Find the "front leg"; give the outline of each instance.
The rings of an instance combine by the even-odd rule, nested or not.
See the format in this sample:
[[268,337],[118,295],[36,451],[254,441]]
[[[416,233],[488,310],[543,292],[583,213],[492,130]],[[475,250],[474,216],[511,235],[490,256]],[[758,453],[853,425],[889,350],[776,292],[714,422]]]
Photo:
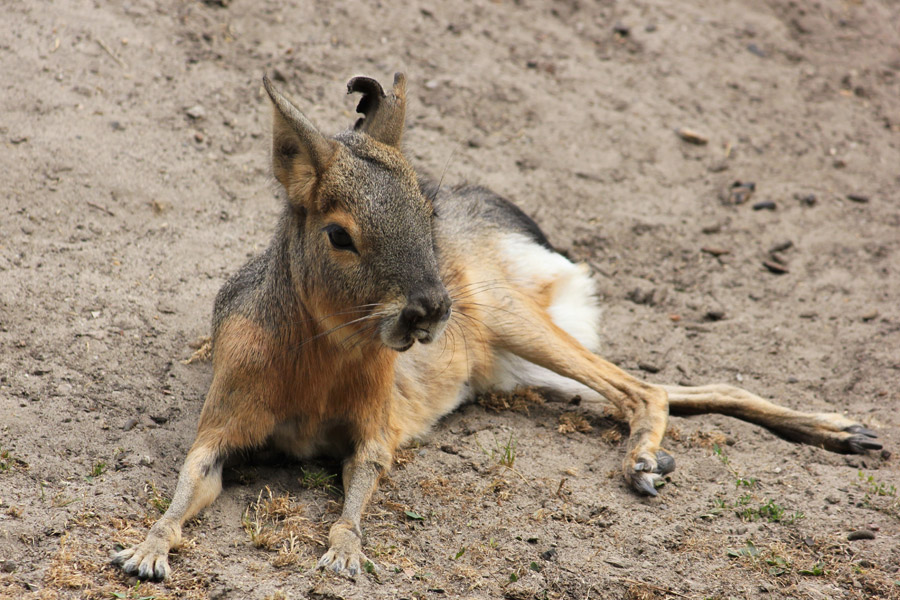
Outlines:
[[318,568],[329,568],[337,573],[344,573],[352,577],[359,573],[368,560],[362,552],[362,542],[361,517],[364,509],[376,487],[381,476],[391,466],[392,452],[388,445],[380,442],[370,441],[360,444],[355,452],[346,462],[343,469],[343,481],[345,496],[342,514],[332,527],[329,536],[329,548],[318,563]]

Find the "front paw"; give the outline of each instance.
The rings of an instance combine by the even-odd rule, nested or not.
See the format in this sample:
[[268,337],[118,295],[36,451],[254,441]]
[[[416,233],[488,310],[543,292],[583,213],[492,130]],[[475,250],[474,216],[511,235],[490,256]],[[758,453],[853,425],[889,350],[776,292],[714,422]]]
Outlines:
[[362,541],[360,536],[357,532],[350,528],[338,523],[333,528],[330,535],[330,548],[318,562],[318,569],[329,569],[338,574],[354,577],[364,569],[371,569],[373,565],[362,552]]
[[168,564],[168,545],[158,538],[149,537],[144,542],[131,548],[120,551],[112,557],[112,563],[118,565],[127,573],[144,580],[159,581],[170,578],[171,570]]

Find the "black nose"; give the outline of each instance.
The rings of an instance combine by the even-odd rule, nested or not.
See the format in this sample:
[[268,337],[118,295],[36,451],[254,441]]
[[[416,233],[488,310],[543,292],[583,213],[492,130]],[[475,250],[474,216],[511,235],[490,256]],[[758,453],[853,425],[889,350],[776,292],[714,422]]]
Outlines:
[[423,330],[427,333],[428,328],[448,318],[450,313],[451,301],[446,290],[442,288],[426,291],[417,291],[409,297],[407,304],[401,312],[401,319],[408,332],[415,334],[417,330]]

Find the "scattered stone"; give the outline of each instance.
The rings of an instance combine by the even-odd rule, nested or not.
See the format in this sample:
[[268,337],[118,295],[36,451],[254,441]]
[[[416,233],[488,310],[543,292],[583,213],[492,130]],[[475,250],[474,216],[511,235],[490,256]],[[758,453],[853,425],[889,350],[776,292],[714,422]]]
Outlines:
[[879,310],[872,310],[862,315],[861,319],[865,322],[871,321],[875,319],[879,316]]
[[118,121],[112,121],[110,124],[111,128],[115,131],[123,131],[126,129],[124,125],[120,124],[122,123]]
[[859,203],[869,203],[869,197],[864,195],[856,194],[849,194],[846,196],[848,200]]
[[743,182],[738,180],[733,182],[729,187],[723,190],[720,194],[720,198],[725,204],[734,205],[738,205],[743,204],[749,200],[755,191],[755,182]]
[[786,259],[778,254],[776,253],[770,253],[770,258],[775,262],[781,265],[786,265],[787,263]]
[[613,28],[613,32],[618,35],[622,37],[628,37],[630,34],[630,28],[627,26],[617,21]]
[[138,423],[140,419],[133,417],[127,420],[123,426],[123,431],[129,431],[135,427]]
[[202,132],[196,131],[198,132],[195,132],[193,137],[196,142],[201,143],[205,140],[205,136]]
[[712,163],[707,167],[707,170],[712,173],[716,173],[724,171],[728,169],[729,167],[727,160],[720,160]]
[[161,425],[167,423],[168,421],[169,420],[167,416],[161,415],[150,415],[151,420],[156,423]]
[[789,269],[784,265],[774,261],[770,260],[765,260],[762,264],[771,272],[779,275],[788,273]]
[[789,384],[795,384],[799,382],[798,378],[794,376],[789,376],[785,381]]
[[158,302],[156,307],[159,312],[165,314],[175,314],[176,310],[176,306],[166,301],[162,300]]
[[638,365],[639,368],[644,371],[653,374],[658,373],[661,369],[657,366],[650,363],[643,362],[639,362]]
[[12,560],[7,559],[5,560],[0,560],[0,572],[9,573],[13,573],[17,568],[17,564]]
[[272,80],[284,83],[284,82],[288,81],[287,80],[284,74],[277,68],[274,68],[270,71]]
[[761,58],[766,58],[766,52],[762,49],[755,43],[751,43],[747,45],[747,50],[753,54]]
[[651,33],[656,31],[658,26],[654,23],[649,23],[644,28],[646,32]]
[[196,105],[189,108],[185,111],[188,117],[195,120],[199,120],[206,117],[206,112],[204,108],[200,105]]
[[705,246],[701,247],[701,251],[711,255],[715,257],[718,257],[723,255],[730,254],[730,250],[728,249],[716,247]]
[[848,541],[864,540],[868,540],[875,539],[875,534],[873,531],[866,529],[862,529],[851,532],[847,537]]
[[687,128],[678,128],[676,133],[682,140],[695,145],[706,145],[708,142],[708,137]]
[[558,553],[556,549],[548,549],[541,554],[541,559],[548,561],[553,560],[557,557]]
[[777,244],[769,249],[769,253],[775,253],[784,251],[790,249],[793,245],[793,241],[787,240]]
[[18,136],[14,137],[12,137],[8,140],[14,145],[18,145],[27,142],[29,138],[26,136]]
[[68,383],[64,382],[57,386],[57,392],[58,396],[70,396],[73,391],[73,386]]
[[755,203],[751,208],[756,211],[761,210],[776,210],[776,203],[773,201],[762,201]]
[[442,451],[448,454],[454,455],[458,455],[459,453],[458,449],[455,447],[451,445],[443,445],[440,447],[441,451]]
[[881,452],[881,458],[885,460],[889,460],[892,456],[892,452],[884,448]]
[[841,502],[841,498],[836,495],[832,494],[825,496],[825,501],[828,503],[833,505],[838,504]]
[[817,197],[813,194],[807,194],[800,197],[799,199],[802,205],[810,207],[814,206],[817,202]]
[[710,321],[719,321],[724,319],[725,315],[724,311],[720,310],[711,310],[706,313],[705,318]]
[[701,232],[708,235],[713,234],[720,233],[722,226],[718,223],[707,225],[702,227]]

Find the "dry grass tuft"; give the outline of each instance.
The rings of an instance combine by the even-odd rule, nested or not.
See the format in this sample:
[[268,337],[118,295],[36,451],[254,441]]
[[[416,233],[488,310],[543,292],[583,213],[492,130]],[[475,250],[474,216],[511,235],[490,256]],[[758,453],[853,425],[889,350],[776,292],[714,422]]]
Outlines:
[[710,450],[716,446],[723,447],[726,445],[727,438],[724,434],[717,432],[698,431],[691,434],[687,441],[687,445],[693,447],[701,447],[705,449]]
[[309,519],[303,516],[303,507],[288,493],[276,496],[268,486],[258,494],[257,502],[252,503],[245,511],[242,519],[243,525],[254,547],[277,552],[271,563],[276,567],[285,567],[300,564],[307,554],[307,545],[312,544],[322,545],[319,532],[315,531]]
[[498,413],[505,411],[509,411],[521,413],[528,415],[532,407],[543,405],[545,402],[544,398],[536,391],[532,388],[518,388],[510,393],[489,393],[478,397],[477,403],[487,410]]
[[585,417],[580,414],[571,412],[559,414],[557,432],[564,434],[571,434],[576,432],[581,433],[587,433],[592,432],[593,428]]

